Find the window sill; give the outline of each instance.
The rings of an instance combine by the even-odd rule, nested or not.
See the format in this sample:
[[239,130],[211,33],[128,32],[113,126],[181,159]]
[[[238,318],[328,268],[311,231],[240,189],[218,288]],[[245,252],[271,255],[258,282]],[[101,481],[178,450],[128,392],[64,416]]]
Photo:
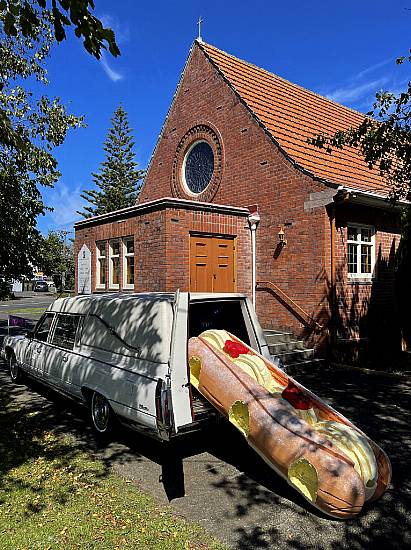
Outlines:
[[371,278],[348,278],[348,284],[351,285],[371,285],[374,283],[375,279],[375,277]]

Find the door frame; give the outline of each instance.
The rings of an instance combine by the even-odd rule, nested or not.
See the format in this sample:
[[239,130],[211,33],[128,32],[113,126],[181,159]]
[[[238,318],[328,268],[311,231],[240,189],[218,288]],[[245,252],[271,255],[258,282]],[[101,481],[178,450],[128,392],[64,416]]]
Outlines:
[[238,236],[230,234],[218,233],[195,231],[189,231],[188,236],[188,252],[189,250],[188,259],[188,287],[189,292],[192,292],[190,288],[191,286],[191,237],[217,238],[228,239],[233,241],[233,279],[234,277],[233,293],[237,293],[237,240]]

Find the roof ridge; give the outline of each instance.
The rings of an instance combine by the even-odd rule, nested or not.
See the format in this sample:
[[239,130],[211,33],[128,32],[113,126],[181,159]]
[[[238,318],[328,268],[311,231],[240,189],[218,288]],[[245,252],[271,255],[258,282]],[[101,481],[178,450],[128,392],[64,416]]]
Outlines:
[[235,56],[209,43],[196,39],[194,42],[202,48],[208,46],[221,53],[238,61],[265,73],[278,79],[305,92],[307,92],[323,100],[341,108],[361,116],[367,118],[366,114],[356,110],[352,108],[337,102],[329,98],[293,82],[282,77],[277,74],[255,64],[248,61]]

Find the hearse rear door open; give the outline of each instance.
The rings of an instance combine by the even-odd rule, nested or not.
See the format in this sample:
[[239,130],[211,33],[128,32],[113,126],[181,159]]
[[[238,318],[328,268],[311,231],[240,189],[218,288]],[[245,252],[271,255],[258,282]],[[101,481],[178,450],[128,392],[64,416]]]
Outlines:
[[177,433],[182,426],[189,424],[193,421],[192,417],[190,393],[190,383],[188,371],[187,358],[188,324],[189,298],[189,294],[185,292],[181,292],[177,291],[174,304],[174,311],[173,330],[170,361],[171,389],[175,432]]

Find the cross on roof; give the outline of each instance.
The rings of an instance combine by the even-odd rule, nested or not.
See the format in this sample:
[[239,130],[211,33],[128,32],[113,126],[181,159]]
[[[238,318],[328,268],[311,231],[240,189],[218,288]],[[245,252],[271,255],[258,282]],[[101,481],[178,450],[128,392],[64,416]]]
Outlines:
[[201,35],[201,25],[203,22],[203,20],[201,16],[200,16],[197,23],[198,25],[198,36],[197,40],[200,42],[202,42],[203,41]]

